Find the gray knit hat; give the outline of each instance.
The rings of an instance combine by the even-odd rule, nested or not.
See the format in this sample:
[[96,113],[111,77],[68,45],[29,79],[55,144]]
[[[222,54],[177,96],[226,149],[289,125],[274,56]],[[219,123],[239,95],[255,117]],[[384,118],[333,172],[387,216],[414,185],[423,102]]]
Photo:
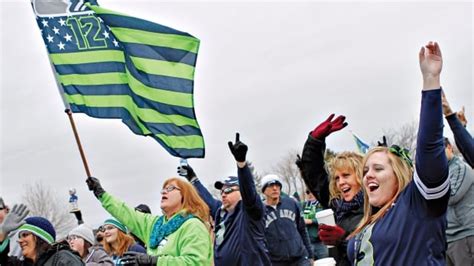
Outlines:
[[68,235],[73,235],[78,236],[82,238],[86,241],[90,243],[92,245],[94,245],[95,241],[95,239],[92,228],[84,224],[82,224],[78,226],[70,231]]

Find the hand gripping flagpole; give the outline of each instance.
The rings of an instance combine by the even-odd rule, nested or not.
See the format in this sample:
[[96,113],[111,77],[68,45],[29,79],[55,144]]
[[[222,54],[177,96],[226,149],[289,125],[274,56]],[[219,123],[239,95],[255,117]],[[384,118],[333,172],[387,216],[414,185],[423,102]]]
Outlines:
[[50,59],[50,65],[53,71],[56,83],[62,100],[65,107],[65,112],[68,116],[78,148],[86,173],[87,177],[91,177],[92,176],[89,169],[87,161],[80,139],[72,114],[72,112],[70,108],[70,106],[64,95],[64,91],[62,86],[58,81],[57,73],[56,72],[52,63]]

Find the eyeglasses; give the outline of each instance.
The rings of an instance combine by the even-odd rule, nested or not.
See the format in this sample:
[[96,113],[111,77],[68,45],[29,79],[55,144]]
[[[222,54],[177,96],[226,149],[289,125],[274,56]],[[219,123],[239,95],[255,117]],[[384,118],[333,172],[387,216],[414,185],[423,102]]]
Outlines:
[[171,191],[176,190],[180,191],[181,190],[180,188],[173,185],[170,185],[166,187],[161,190],[161,194],[164,194],[165,192],[168,193],[173,192]]
[[28,231],[21,231],[23,232],[19,232],[19,236],[20,240],[21,238],[25,238],[31,235],[32,233]]
[[239,190],[238,188],[228,187],[221,190],[221,195],[223,194],[227,194],[226,195]]
[[75,239],[80,239],[80,237],[76,235],[69,235],[67,238],[68,241],[77,240]]

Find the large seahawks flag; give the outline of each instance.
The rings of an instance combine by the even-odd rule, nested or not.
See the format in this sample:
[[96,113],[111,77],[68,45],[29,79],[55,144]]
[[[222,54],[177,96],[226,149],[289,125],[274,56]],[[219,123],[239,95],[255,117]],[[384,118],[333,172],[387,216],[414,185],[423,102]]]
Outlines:
[[184,158],[204,158],[204,141],[194,111],[193,95],[194,73],[199,44],[198,39],[186,33],[148,21],[121,14],[99,7],[95,0],[84,1],[78,0],[32,0],[32,5],[58,81],[64,93],[64,98],[72,112],[81,112],[93,117],[102,118],[120,118],[136,134],[154,137],[171,155]]

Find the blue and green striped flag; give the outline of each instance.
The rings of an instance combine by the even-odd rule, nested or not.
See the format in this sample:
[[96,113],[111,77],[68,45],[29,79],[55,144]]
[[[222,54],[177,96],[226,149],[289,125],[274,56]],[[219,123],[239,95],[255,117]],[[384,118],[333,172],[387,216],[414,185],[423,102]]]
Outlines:
[[154,137],[171,155],[184,158],[204,158],[204,140],[194,111],[193,92],[195,67],[199,45],[199,40],[189,34],[158,24],[111,11],[98,6],[95,0],[85,2],[80,0],[31,0],[38,24],[56,74],[56,78],[63,91],[65,102],[73,112],[80,112],[96,118],[119,118],[136,134]]

